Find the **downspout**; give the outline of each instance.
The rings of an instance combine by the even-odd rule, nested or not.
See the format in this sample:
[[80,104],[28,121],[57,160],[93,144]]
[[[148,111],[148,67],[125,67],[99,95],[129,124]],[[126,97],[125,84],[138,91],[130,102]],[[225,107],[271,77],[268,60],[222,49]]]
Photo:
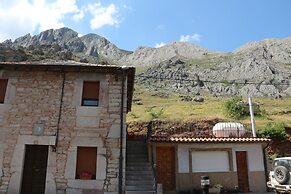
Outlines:
[[[267,165],[266,153],[266,149],[269,145],[269,141],[266,146],[263,148],[263,152],[264,164],[265,177],[266,181],[264,182],[267,182],[269,178],[269,175]],[[267,185],[265,185],[266,187],[266,191],[268,191],[268,189]]]
[[124,124],[123,126],[124,118],[124,91],[125,77],[125,73],[123,69],[122,71],[121,82],[121,100],[120,117],[120,148],[119,165],[119,194],[123,194],[123,189],[122,191],[123,183],[122,185],[123,181],[123,138]]
[[64,91],[65,83],[66,75],[64,69],[62,69],[62,76],[63,78],[62,83],[61,94],[60,101],[59,112],[58,117],[57,124],[56,139],[55,144],[53,148],[53,149],[55,152],[58,145],[59,134],[60,126],[61,117],[62,111],[63,101]]

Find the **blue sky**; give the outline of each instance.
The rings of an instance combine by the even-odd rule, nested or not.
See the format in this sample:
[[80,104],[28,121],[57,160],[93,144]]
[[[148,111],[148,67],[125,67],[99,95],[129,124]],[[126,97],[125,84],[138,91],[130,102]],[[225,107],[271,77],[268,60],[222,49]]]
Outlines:
[[55,29],[64,26],[69,27],[76,31],[82,35],[89,33],[95,33],[105,37],[115,44],[120,48],[128,50],[134,50],[139,46],[157,47],[175,41],[187,41],[212,50],[229,52],[248,42],[257,41],[268,38],[283,38],[291,36],[291,27],[290,23],[291,15],[291,0],[96,0],[0,0],[0,41],[10,38],[14,39],[27,33],[36,34],[43,30],[53,28]]

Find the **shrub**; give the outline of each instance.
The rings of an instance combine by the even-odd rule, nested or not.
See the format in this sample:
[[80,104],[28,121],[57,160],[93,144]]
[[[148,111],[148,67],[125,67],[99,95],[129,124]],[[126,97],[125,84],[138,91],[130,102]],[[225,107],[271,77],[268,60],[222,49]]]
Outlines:
[[224,103],[225,115],[230,118],[238,119],[246,115],[247,114],[247,110],[246,106],[242,106],[242,97],[235,97],[228,100]]
[[[228,100],[224,103],[225,115],[230,118],[236,119],[240,119],[246,116],[248,116],[250,115],[249,106],[247,102],[243,102],[243,101],[242,97],[235,97]],[[261,116],[265,114],[266,114],[265,110],[262,110],[258,104],[254,103],[253,104],[253,111],[255,116]]]
[[267,123],[265,127],[261,130],[257,131],[258,136],[268,138],[275,139],[283,141],[287,139],[287,135],[285,127],[287,126],[283,123]]
[[160,109],[154,106],[155,107],[148,107],[146,110],[146,112],[150,115],[151,119],[151,120],[160,118],[164,113],[164,109],[162,108],[160,108]]

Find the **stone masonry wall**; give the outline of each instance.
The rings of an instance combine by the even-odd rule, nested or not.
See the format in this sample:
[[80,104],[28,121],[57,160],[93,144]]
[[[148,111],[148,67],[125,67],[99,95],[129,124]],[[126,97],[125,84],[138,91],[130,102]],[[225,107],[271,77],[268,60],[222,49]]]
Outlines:
[[[61,116],[59,127],[58,145],[55,151],[55,158],[51,166],[54,168],[52,172],[56,187],[56,193],[60,194],[71,193],[78,193],[82,194],[90,191],[100,193],[117,193],[118,189],[119,148],[120,146],[120,117],[121,95],[121,78],[114,75],[107,74],[101,82],[100,95],[101,104],[98,108],[98,122],[92,127],[81,126],[77,121],[81,102],[78,96],[80,97],[80,83],[78,86],[77,79],[81,83],[82,79],[86,80],[86,76],[81,73],[71,72],[66,72],[65,77],[64,92]],[[1,142],[4,146],[3,157],[2,175],[1,180],[0,193],[7,192],[10,179],[13,173],[11,166],[13,156],[17,142],[20,136],[32,135],[33,127],[35,123],[44,122],[44,136],[55,136],[57,132],[59,113],[61,102],[61,93],[63,77],[63,72],[21,71],[16,72],[9,72],[8,76],[12,85],[15,89],[14,97],[10,97],[15,100],[6,105],[8,107],[0,125],[1,129]],[[105,148],[105,153],[106,166],[103,167],[106,174],[102,188],[89,189],[87,188],[70,189],[70,185],[66,176],[66,169],[68,169],[68,155],[69,151],[72,147],[72,142],[76,137],[89,138],[95,137],[101,140]],[[94,78],[94,74],[89,76]],[[127,105],[125,100],[124,107]],[[124,116],[126,109],[124,108]]]
[[15,91],[14,102],[11,103],[4,114],[4,118],[2,122],[1,132],[6,131],[5,136],[3,158],[3,164],[2,168],[3,174],[1,178],[1,191],[7,191],[9,182],[12,174],[15,173],[9,168],[12,162],[12,158],[15,146],[19,135],[32,135],[33,125],[41,120],[45,122],[45,129],[44,135],[55,135],[57,126],[58,111],[60,104],[60,100],[55,100],[60,98],[61,74],[50,72],[30,72],[26,71],[24,72],[12,72],[8,74],[8,79],[13,78],[12,86],[15,87]]

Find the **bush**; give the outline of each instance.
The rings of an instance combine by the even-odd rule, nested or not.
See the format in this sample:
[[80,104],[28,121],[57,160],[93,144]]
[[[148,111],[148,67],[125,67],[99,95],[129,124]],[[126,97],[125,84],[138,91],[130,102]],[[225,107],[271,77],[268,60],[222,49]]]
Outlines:
[[152,107],[148,107],[146,110],[146,112],[150,115],[151,119],[151,120],[161,118],[161,117],[164,113],[164,109],[162,108],[158,108],[154,106]]
[[280,140],[283,141],[287,139],[287,135],[285,127],[287,126],[283,123],[267,123],[264,129],[257,131],[258,135],[258,136],[267,138]]
[[[236,119],[240,119],[246,116],[248,116],[250,115],[249,106],[247,102],[243,102],[243,101],[242,97],[234,97],[224,103],[225,115],[230,118]],[[265,114],[267,113],[265,111],[261,109],[259,105],[255,103],[253,103],[253,111],[255,116],[261,116]]]

